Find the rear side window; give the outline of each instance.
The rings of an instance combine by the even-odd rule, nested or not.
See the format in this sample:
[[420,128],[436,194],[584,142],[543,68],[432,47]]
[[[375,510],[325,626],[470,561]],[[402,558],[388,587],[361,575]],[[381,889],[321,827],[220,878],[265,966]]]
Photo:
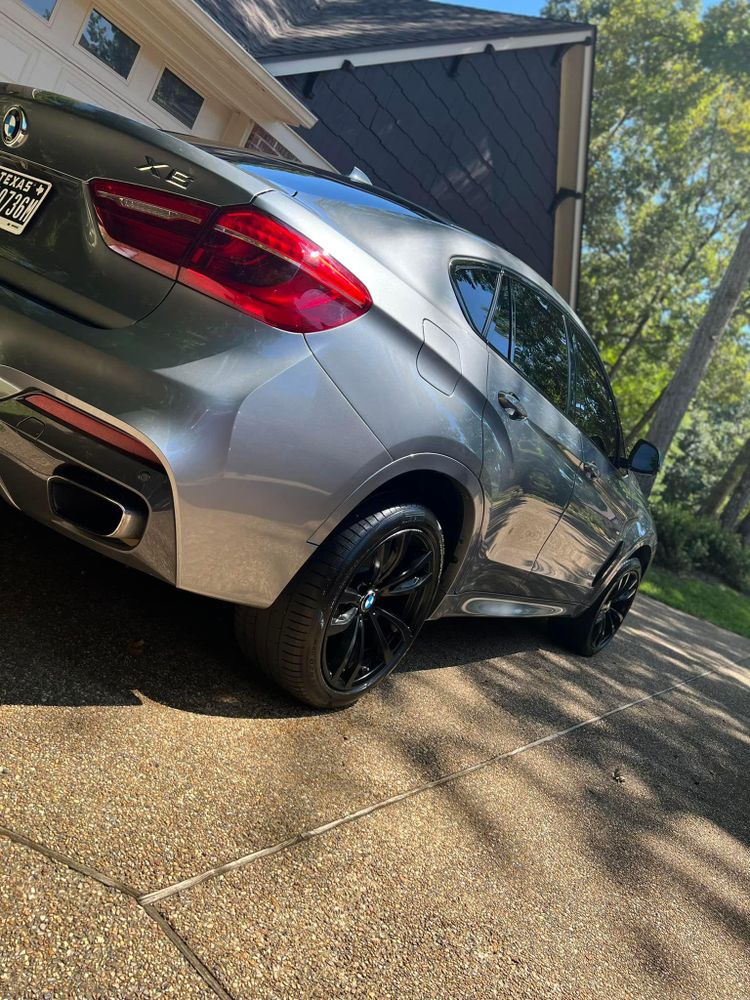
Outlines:
[[572,333],[577,349],[573,420],[578,427],[606,457],[613,461],[619,456],[620,446],[620,430],[616,407],[609,383],[596,351],[592,344],[573,327]]
[[499,271],[485,266],[475,265],[460,265],[453,270],[452,275],[455,290],[465,313],[477,332],[481,335],[486,324],[493,303]]
[[487,341],[495,350],[506,358],[510,356],[511,328],[510,286],[507,276],[503,276],[501,286],[498,293],[494,313],[486,332]]
[[514,328],[512,361],[533,386],[537,389],[561,412],[566,412],[568,403],[569,363],[566,330],[562,313],[541,293],[513,279],[511,283],[514,315]]

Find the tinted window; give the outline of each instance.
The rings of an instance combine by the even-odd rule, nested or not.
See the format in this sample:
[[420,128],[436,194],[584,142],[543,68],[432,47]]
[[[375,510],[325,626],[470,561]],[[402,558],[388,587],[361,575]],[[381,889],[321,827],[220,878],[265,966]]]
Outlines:
[[454,268],[453,275],[454,287],[467,315],[478,333],[482,333],[492,306],[498,275],[498,271],[482,266],[462,266]]
[[124,78],[128,77],[139,51],[139,45],[95,9],[91,14],[80,40],[81,45]]
[[505,357],[510,357],[511,321],[510,294],[509,281],[507,277],[503,277],[496,304],[495,311],[487,331],[487,339],[491,346]]
[[581,431],[611,460],[618,456],[620,438],[619,423],[613,398],[606,375],[593,345],[573,328],[573,335],[577,345],[575,388],[574,421]]
[[565,326],[562,314],[545,296],[520,282],[511,281],[514,309],[513,363],[536,388],[562,412],[567,410],[569,365]]
[[166,110],[179,121],[191,129],[203,104],[203,97],[196,92],[168,69],[165,69],[153,96],[153,101]]

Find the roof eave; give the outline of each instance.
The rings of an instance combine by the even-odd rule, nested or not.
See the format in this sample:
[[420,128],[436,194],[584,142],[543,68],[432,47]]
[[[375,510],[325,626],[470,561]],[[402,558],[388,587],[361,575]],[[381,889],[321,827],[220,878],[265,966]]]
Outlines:
[[576,44],[582,42],[590,44],[594,36],[594,26],[560,23],[560,30],[498,36],[484,35],[480,37],[460,39],[449,42],[432,42],[351,50],[344,47],[334,52],[279,56],[260,56],[260,62],[265,69],[276,77],[281,77],[310,72],[320,72],[338,69],[345,63],[355,66],[363,66],[474,54],[485,51],[489,47],[496,51],[507,51],[528,48]]

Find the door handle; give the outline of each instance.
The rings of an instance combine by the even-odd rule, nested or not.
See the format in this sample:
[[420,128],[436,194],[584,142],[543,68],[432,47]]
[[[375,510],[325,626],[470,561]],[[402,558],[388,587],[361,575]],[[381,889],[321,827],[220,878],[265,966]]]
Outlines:
[[584,462],[582,466],[582,470],[585,476],[592,481],[598,479],[600,476],[600,472],[596,464],[589,462]]
[[522,405],[519,399],[515,393],[499,391],[497,396],[500,406],[507,411],[508,415],[511,419],[524,419],[528,417],[528,412]]

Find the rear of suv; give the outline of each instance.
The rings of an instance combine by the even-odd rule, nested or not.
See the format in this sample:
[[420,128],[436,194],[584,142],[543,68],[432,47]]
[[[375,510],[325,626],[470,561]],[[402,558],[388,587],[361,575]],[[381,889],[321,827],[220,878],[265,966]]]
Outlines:
[[8,502],[84,545],[182,588],[235,603],[238,642],[251,660],[298,698],[324,708],[350,704],[398,667],[426,618],[457,615],[554,617],[567,642],[587,656],[606,648],[626,615],[656,544],[651,520],[632,471],[655,472],[659,457],[643,442],[626,458],[614,398],[593,343],[568,306],[537,274],[506,252],[393,195],[298,165],[263,162],[242,151],[196,145],[56,95],[4,85],[0,89],[0,491]]

